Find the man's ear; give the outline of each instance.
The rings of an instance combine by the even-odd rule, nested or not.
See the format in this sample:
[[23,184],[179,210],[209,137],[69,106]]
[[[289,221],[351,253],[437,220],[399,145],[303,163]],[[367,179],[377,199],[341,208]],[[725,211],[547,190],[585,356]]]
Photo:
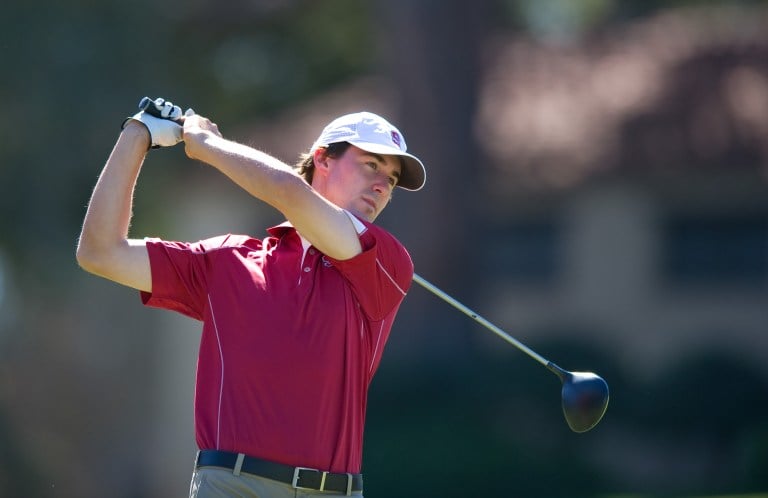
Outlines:
[[313,153],[313,162],[315,167],[316,173],[321,170],[323,175],[328,169],[328,160],[327,149],[324,147],[318,147]]

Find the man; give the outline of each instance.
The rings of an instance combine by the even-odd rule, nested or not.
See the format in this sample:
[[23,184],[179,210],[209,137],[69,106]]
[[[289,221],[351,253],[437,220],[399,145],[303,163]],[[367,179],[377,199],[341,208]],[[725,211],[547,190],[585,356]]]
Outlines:
[[[183,118],[179,107],[157,98],[148,108],[127,120],[93,191],[77,249],[77,260],[85,270],[138,290],[144,304],[180,312],[203,322],[195,391],[195,433],[199,449],[189,496],[200,498],[227,496],[289,497],[319,494],[326,496],[362,495],[361,455],[368,386],[377,368],[397,310],[410,285],[414,269],[406,249],[390,234],[372,223],[389,202],[395,187],[418,191],[426,181],[423,163],[406,152],[405,140],[397,129],[381,117],[367,112],[345,115],[329,123],[302,161],[299,172],[267,154],[224,138],[213,122],[188,110]],[[150,147],[172,146],[183,139],[187,156],[215,167],[248,192],[279,210],[288,219],[261,240],[242,235],[224,235],[194,243],[128,238],[133,192],[146,153]]]

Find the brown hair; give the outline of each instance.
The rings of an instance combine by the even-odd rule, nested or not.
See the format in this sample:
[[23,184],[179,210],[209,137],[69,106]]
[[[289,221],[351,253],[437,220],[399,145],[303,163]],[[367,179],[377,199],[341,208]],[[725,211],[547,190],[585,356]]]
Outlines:
[[[299,175],[311,186],[315,169],[315,166],[312,153],[301,154],[299,162],[295,166],[298,170]],[[339,142],[337,143],[329,144],[328,146],[324,147],[326,156],[333,158],[343,155],[351,144],[347,142]]]

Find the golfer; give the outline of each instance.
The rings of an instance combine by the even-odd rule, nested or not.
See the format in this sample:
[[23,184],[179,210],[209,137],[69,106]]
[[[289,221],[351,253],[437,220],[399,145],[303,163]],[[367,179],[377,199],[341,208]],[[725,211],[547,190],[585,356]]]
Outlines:
[[[150,108],[127,119],[93,191],[77,248],[77,262],[89,272],[138,290],[143,304],[178,312],[203,322],[197,369],[194,408],[195,431],[198,448],[190,490],[191,498],[230,497],[362,496],[361,456],[368,387],[378,366],[396,314],[413,278],[413,264],[407,251],[391,234],[372,223],[390,201],[394,189],[419,190],[426,180],[422,162],[406,151],[406,143],[400,131],[380,116],[366,112],[344,115],[329,123],[295,169],[262,151],[227,140],[210,120],[157,98]],[[195,242],[177,242],[154,238],[129,238],[133,192],[148,149],[174,145],[183,140],[187,156],[213,166],[246,191],[280,211],[287,221],[270,229],[264,238],[227,234]]]

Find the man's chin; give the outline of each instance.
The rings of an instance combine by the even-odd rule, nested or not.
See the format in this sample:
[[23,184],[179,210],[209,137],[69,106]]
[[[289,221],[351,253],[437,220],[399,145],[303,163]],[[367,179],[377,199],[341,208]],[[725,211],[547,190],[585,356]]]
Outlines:
[[366,208],[362,210],[358,209],[350,209],[349,211],[358,217],[365,220],[369,222],[373,222],[378,214],[372,207],[366,205]]

